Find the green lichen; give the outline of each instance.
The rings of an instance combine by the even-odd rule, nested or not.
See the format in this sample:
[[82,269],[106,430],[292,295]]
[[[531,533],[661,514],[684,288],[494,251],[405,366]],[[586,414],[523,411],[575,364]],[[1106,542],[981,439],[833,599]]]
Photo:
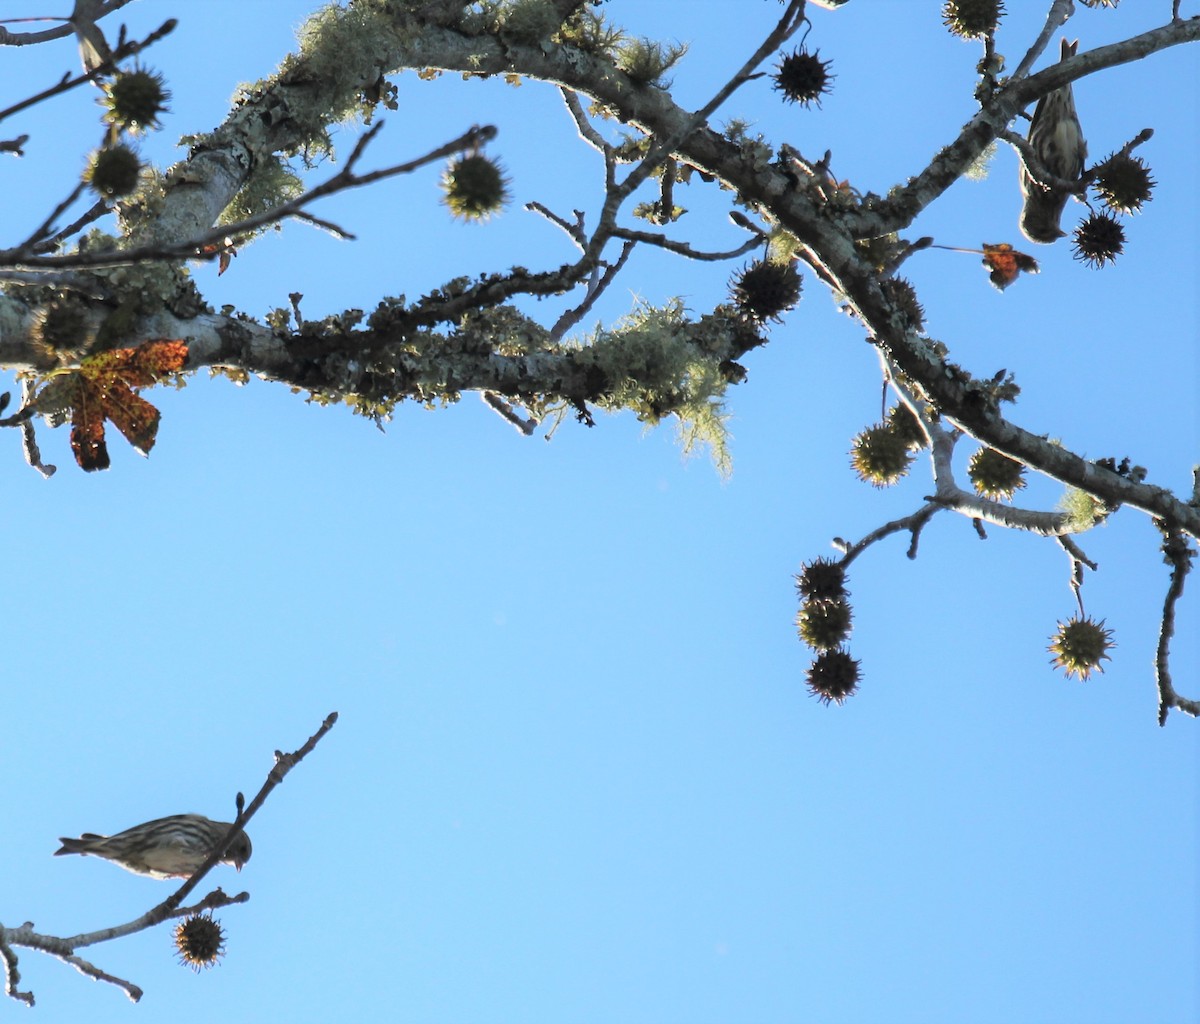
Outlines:
[[682,43],[666,44],[644,38],[635,38],[623,41],[617,48],[615,59],[617,67],[636,82],[666,89],[670,87],[670,81],[663,78],[664,74],[687,53],[688,46]]
[[1102,500],[1080,489],[1069,487],[1058,501],[1058,509],[1065,514],[1072,532],[1084,532],[1104,521],[1110,511]]
[[220,226],[229,225],[270,211],[300,196],[304,192],[303,184],[298,177],[277,155],[273,154],[255,168],[246,183],[225,208],[217,222]]
[[390,41],[397,42],[396,19],[388,14],[387,4],[356,3],[348,7],[332,4],[318,10],[299,28],[297,35],[299,50],[298,56],[286,58],[279,72],[284,75],[297,63],[303,62],[304,77],[321,83],[320,94],[332,122],[345,121],[360,112],[364,86],[378,79],[368,71],[382,72],[388,69],[378,67],[378,56]]
[[677,435],[685,455],[692,455],[699,447],[706,446],[718,471],[726,477],[732,468],[723,398],[728,382],[711,350],[723,347],[733,326],[719,317],[704,318],[699,324],[687,320],[681,300],[675,299],[660,307],[642,303],[610,330],[599,330],[589,339],[588,351],[611,390],[595,399],[595,404],[608,411],[631,410],[647,425],[657,425],[664,417],[673,416],[678,420]]
[[586,6],[573,13],[562,26],[559,32],[558,41],[588,52],[613,57],[617,49],[626,37],[621,29],[609,25],[601,14]]

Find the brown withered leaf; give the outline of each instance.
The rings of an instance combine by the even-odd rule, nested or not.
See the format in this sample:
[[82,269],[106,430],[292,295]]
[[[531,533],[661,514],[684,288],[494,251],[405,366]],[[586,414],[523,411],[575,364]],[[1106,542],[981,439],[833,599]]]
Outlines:
[[1030,256],[1013,248],[1010,243],[1000,243],[996,244],[982,243],[983,253],[982,264],[990,270],[989,278],[996,289],[1003,290],[1016,280],[1020,272],[1039,273],[1040,269],[1036,260]]
[[106,446],[104,420],[109,419],[140,454],[146,455],[154,446],[161,414],[153,405],[135,393],[133,389],[150,386],[166,375],[182,370],[187,356],[187,345],[181,341],[163,340],[147,342],[135,348],[113,349],[84,360],[72,378],[74,392],[70,397],[72,424],[70,443],[77,462],[86,472],[109,468],[110,461]]

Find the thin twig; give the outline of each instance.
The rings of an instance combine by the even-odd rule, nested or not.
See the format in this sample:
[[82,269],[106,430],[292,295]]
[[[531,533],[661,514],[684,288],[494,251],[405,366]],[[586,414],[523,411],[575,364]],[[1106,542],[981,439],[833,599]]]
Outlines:
[[[102,77],[110,73],[114,64],[137,54],[171,32],[176,26],[177,22],[174,18],[170,19],[140,42],[130,42],[114,51],[111,61],[92,71],[74,77],[66,76],[54,86],[48,88],[39,93],[8,108],[0,111],[0,121],[46,99]],[[71,31],[68,25],[63,35]]]
[[229,225],[218,226],[195,238],[174,244],[141,246],[128,249],[50,257],[25,257],[19,249],[0,253],[0,264],[25,269],[120,266],[150,260],[211,258],[219,253],[209,248],[215,243],[251,234],[260,228],[298,214],[302,208],[327,195],[367,185],[396,175],[408,173],[459,151],[477,146],[495,136],[497,130],[492,126],[474,127],[456,138],[416,159],[362,175],[354,174],[353,169],[369,143],[384,126],[381,120],[361,137],[339,173],[295,199],[269,210]]
[[1181,697],[1174,689],[1169,668],[1169,647],[1175,628],[1175,606],[1183,592],[1185,579],[1192,566],[1194,552],[1181,532],[1175,528],[1167,529],[1163,549],[1165,559],[1173,566],[1164,605],[1155,657],[1156,675],[1159,693],[1158,724],[1163,727],[1172,706],[1194,717],[1200,716],[1200,702]]
[[943,511],[944,506],[936,502],[929,502],[917,511],[907,516],[891,521],[872,531],[857,542],[851,543],[839,537],[834,539],[833,546],[844,554],[840,564],[847,566],[865,550],[873,544],[894,533],[904,530],[910,531],[912,536],[907,555],[908,559],[916,559],[920,532],[936,512]]
[[248,806],[242,806],[239,793],[239,813],[220,844],[209,857],[175,893],[143,915],[125,924],[64,938],[36,933],[28,922],[19,929],[0,929],[0,957],[4,960],[9,995],[32,1005],[33,995],[14,990],[19,979],[16,957],[10,946],[21,946],[45,952],[91,977],[120,987],[136,1002],[143,993],[138,986],[103,971],[76,954],[75,950],[147,929],[168,919],[212,908],[247,902],[249,893],[228,896],[219,888],[209,894],[194,907],[180,908],[183,899],[224,855],[229,845],[243,830],[246,823],[259,809],[270,793],[303,758],[308,755],[336,722],[338,715],[334,712],[327,716],[319,729],[294,753],[275,752],[275,762],[258,794]]
[[518,430],[523,436],[531,436],[538,426],[538,421],[534,417],[523,418],[517,413],[511,404],[502,397],[494,392],[484,390],[481,394],[482,400],[494,411]]
[[[160,905],[173,911],[209,871],[219,862],[234,839],[242,833],[245,825],[259,809],[273,789],[281,783],[292,768],[300,762],[332,728],[338,719],[337,711],[328,715],[318,730],[295,753],[285,754],[277,750],[275,754],[275,764],[269,773],[266,781],[249,805],[242,809],[231,826],[223,842],[217,846],[209,857],[177,891]],[[159,907],[150,913],[156,913]]]
[[722,261],[736,258],[761,246],[763,240],[759,237],[753,237],[734,249],[720,252],[712,252],[693,249],[688,243],[672,240],[662,234],[640,230],[615,227],[611,233],[612,237],[643,243],[659,247],[688,258],[703,261]]
[[31,991],[20,991],[17,987],[20,982],[20,973],[18,967],[18,959],[15,953],[5,940],[5,929],[0,926],[0,957],[3,961],[5,977],[5,987],[7,995],[32,1007],[36,1001]]
[[559,341],[570,328],[576,325],[590,309],[624,266],[636,243],[632,241],[627,241],[623,247],[620,255],[615,263],[607,267],[602,275],[598,277],[594,275],[584,300],[575,308],[562,314],[551,329],[550,336],[553,341]]
[[79,972],[96,980],[110,983],[122,989],[133,1002],[138,1002],[144,993],[140,987],[126,980],[107,973],[94,965],[89,961],[74,954],[67,954],[56,957],[63,962],[76,968]]

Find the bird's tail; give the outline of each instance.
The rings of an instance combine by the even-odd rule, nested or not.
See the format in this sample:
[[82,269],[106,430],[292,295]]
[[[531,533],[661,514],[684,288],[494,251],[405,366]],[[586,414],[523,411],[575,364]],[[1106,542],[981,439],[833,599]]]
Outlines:
[[102,840],[107,837],[85,832],[79,839],[64,837],[60,837],[62,847],[55,852],[55,856],[70,854],[79,854],[84,855],[94,851],[94,843],[98,840]]

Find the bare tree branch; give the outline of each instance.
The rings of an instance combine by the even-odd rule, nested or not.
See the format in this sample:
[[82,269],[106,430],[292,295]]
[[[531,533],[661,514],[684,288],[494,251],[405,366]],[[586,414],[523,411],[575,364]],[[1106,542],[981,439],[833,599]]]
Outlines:
[[29,922],[16,929],[6,929],[0,924],[0,956],[4,961],[9,996],[33,1005],[33,995],[15,990],[19,980],[16,956],[11,947],[21,946],[41,951],[69,964],[88,976],[120,987],[134,1002],[140,999],[143,990],[132,983],[107,973],[76,954],[76,950],[145,930],[173,917],[188,916],[198,911],[247,902],[248,892],[229,897],[218,888],[193,907],[179,909],[181,902],[219,861],[228,846],[262,805],[270,793],[303,758],[309,754],[336,722],[338,717],[335,711],[327,716],[321,726],[301,748],[290,754],[275,751],[275,764],[268,774],[266,781],[250,805],[241,808],[224,841],[194,873],[168,898],[141,916],[124,924],[67,937],[37,934]]

